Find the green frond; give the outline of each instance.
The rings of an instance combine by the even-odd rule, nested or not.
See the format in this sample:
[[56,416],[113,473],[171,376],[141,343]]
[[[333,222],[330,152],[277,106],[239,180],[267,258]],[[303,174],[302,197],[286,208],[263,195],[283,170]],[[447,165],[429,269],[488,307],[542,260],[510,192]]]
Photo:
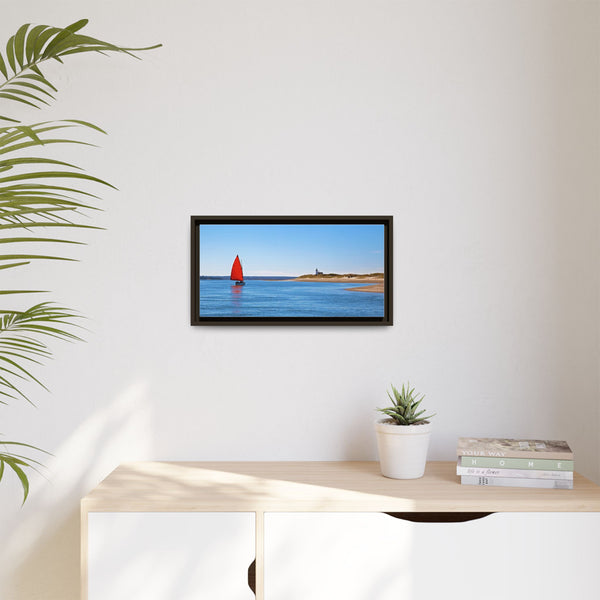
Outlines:
[[[47,138],[49,133],[66,128],[85,128],[103,133],[102,129],[86,121],[71,120],[67,121],[37,123],[31,126],[19,125],[0,128],[0,173],[6,174],[0,178],[0,232],[12,229],[22,229],[38,241],[45,239],[49,242],[57,238],[43,238],[31,232],[40,227],[59,227],[73,230],[94,229],[99,228],[79,222],[81,210],[101,210],[91,201],[99,198],[89,190],[89,184],[116,188],[108,182],[83,172],[77,165],[52,158],[35,156],[23,156],[20,151],[36,146],[41,147],[51,143],[74,144],[80,141],[72,138]],[[5,269],[27,266],[30,256],[22,256],[27,260],[0,266]],[[37,170],[39,166],[49,166],[48,170]],[[58,243],[71,242],[73,240],[59,240]],[[18,236],[9,236],[9,240],[15,240]],[[57,259],[70,260],[61,255]],[[63,185],[70,180],[74,185]],[[5,243],[1,236],[0,243]],[[84,183],[87,189],[81,188]]]
[[29,370],[23,366],[23,362],[41,364],[40,359],[50,359],[53,355],[43,338],[52,338],[67,341],[81,341],[81,338],[74,333],[74,329],[80,327],[75,321],[80,316],[73,311],[44,301],[24,311],[0,311],[0,370],[5,374],[0,376],[0,389],[7,393],[15,392],[25,400],[31,401],[23,392],[19,391],[14,382],[15,378],[32,382],[46,389],[43,383]]
[[[64,244],[82,242],[51,237],[43,237],[33,233],[40,228],[57,228],[74,233],[78,231],[101,229],[95,226],[80,222],[84,211],[96,211],[101,209],[93,202],[100,197],[88,190],[91,185],[116,188],[105,180],[85,173],[77,164],[42,156],[24,156],[21,151],[35,146],[42,147],[50,143],[74,144],[80,142],[72,137],[58,138],[49,138],[56,130],[68,128],[90,129],[104,134],[101,128],[80,119],[56,122],[43,122],[30,125],[0,127],[0,191],[0,243],[17,243],[27,241]],[[0,256],[0,270],[13,269],[30,265],[33,260],[59,260],[70,261],[74,259],[59,254],[37,253],[9,253]],[[9,235],[9,230],[21,229],[26,235],[21,236]],[[5,290],[4,294],[23,292],[27,290]],[[39,167],[49,167],[40,171]]]
[[[53,251],[29,253],[10,249],[10,244],[41,243],[48,247],[67,244],[83,245],[82,241],[55,236],[38,235],[39,227],[68,232],[71,238],[84,230],[101,228],[80,222],[87,212],[101,210],[98,204],[100,197],[93,193],[97,186],[116,188],[101,178],[85,173],[78,165],[45,156],[38,156],[56,145],[96,146],[85,140],[77,139],[71,132],[83,129],[105,134],[102,128],[83,120],[49,121],[26,125],[3,111],[0,122],[0,244],[9,244],[7,251],[0,255],[0,272],[23,267],[40,260],[74,261],[73,258],[56,255]],[[41,70],[45,61],[53,60],[63,64],[63,57],[86,52],[106,55],[119,52],[138,59],[134,53],[160,47],[126,48],[80,33],[89,21],[82,19],[63,28],[28,24],[22,25],[8,41],[4,50],[0,49],[0,104],[39,109],[50,104],[58,91]],[[0,308],[0,406],[14,400],[31,401],[20,387],[25,382],[45,387],[35,371],[53,356],[49,341],[82,341],[77,334],[80,316],[76,312],[44,301],[22,312]],[[25,450],[40,450],[31,445],[0,440],[0,481],[5,474],[7,465],[21,482],[24,503],[29,493],[28,469],[34,469],[42,463],[24,455]],[[37,293],[41,290],[0,289],[0,296]],[[3,446],[8,449],[17,451],[2,451]]]
[[22,449],[28,449],[43,453],[50,454],[32,445],[14,441],[0,440],[0,448],[4,447],[6,450],[0,451],[0,482],[6,471],[5,467],[7,466],[12,470],[19,480],[23,491],[23,503],[25,503],[29,493],[30,488],[29,479],[25,469],[31,469],[39,472],[37,467],[43,467],[41,462],[24,455],[8,451],[8,447],[16,447]]
[[54,238],[25,237],[13,237],[9,238],[0,238],[0,244],[5,243],[25,243],[29,242],[42,243],[48,243],[85,245],[85,243],[71,240],[66,240]]
[[106,55],[110,53],[119,53],[138,58],[134,53],[159,48],[161,44],[137,48],[127,48],[79,33],[88,23],[88,19],[82,19],[63,28],[28,24],[22,25],[7,43],[4,56],[0,51],[0,73],[6,80],[0,84],[0,98],[8,101],[39,109],[42,105],[46,105],[55,98],[52,93],[58,91],[42,72],[39,66],[46,61],[53,60],[63,63],[63,57],[81,53],[94,53]]
[[17,295],[21,294],[40,293],[45,293],[49,290],[24,290],[18,289],[20,290],[0,290],[0,295]]

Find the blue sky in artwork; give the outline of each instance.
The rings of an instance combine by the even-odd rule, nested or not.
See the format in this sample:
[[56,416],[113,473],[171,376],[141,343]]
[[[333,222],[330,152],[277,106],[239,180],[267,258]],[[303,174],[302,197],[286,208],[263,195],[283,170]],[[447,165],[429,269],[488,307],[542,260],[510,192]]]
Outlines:
[[229,275],[236,254],[240,256],[246,276],[295,276],[315,272],[316,268],[325,273],[368,273],[384,271],[384,225],[376,224],[200,224],[199,242],[200,275],[207,276]]

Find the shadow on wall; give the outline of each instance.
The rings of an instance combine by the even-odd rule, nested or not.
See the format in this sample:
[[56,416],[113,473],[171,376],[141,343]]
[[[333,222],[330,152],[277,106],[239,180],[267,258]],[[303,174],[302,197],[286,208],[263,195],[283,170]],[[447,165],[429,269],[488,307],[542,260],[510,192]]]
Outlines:
[[379,418],[375,410],[370,408],[368,400],[362,404],[368,408],[355,415],[351,421],[346,423],[347,428],[339,428],[337,434],[340,435],[339,444],[343,449],[343,459],[350,461],[373,460],[378,460],[376,437],[374,426],[375,421]]
[[32,480],[32,492],[25,506],[11,519],[7,519],[0,532],[0,538],[3,542],[0,551],[0,588],[3,600],[80,600],[79,554],[80,536],[79,500],[122,461],[149,458],[152,446],[152,416],[146,404],[147,387],[145,383],[137,382],[118,395],[113,403],[92,415],[60,447],[45,474],[46,482],[39,478]]

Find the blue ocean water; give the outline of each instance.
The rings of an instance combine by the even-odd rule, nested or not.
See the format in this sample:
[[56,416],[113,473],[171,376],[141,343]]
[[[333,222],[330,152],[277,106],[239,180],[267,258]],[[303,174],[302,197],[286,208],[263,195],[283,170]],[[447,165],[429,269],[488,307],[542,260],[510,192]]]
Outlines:
[[345,282],[323,282],[289,281],[272,278],[246,278],[246,286],[236,286],[227,278],[201,278],[199,282],[199,317],[380,317],[384,317],[384,293],[378,293],[347,291],[348,288],[370,285]]

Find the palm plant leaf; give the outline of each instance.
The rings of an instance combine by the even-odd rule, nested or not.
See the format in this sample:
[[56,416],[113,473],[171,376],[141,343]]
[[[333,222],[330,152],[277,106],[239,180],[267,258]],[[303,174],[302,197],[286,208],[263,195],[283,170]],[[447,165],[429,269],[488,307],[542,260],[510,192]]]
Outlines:
[[[69,134],[75,129],[86,129],[106,133],[98,126],[82,120],[65,120],[24,125],[13,117],[0,114],[0,120],[9,124],[0,127],[0,242],[7,250],[0,254],[0,272],[23,267],[40,260],[70,261],[74,258],[51,252],[26,252],[22,244],[64,249],[84,242],[57,235],[37,234],[40,228],[73,234],[96,227],[79,221],[84,212],[97,210],[99,197],[90,191],[90,186],[113,186],[100,178],[87,174],[74,164],[38,154],[36,150],[46,150],[60,144],[93,146],[89,142],[80,140]],[[0,100],[12,106],[40,108],[54,100],[57,89],[42,72],[41,67],[46,61],[53,60],[60,62],[68,55],[82,53],[121,53],[136,57],[134,52],[157,47],[161,44],[145,48],[125,48],[79,33],[89,21],[82,19],[64,28],[28,24],[22,25],[8,41],[4,53],[0,49]],[[45,387],[32,371],[53,356],[48,342],[53,340],[76,341],[81,339],[74,333],[78,316],[74,311],[43,301],[24,311],[0,309],[0,405],[19,399],[33,403],[21,388],[22,383],[33,383]],[[39,462],[16,452],[0,451],[0,481],[8,465],[20,481],[26,502],[29,491],[28,469],[35,469]],[[22,452],[26,449],[39,450],[27,444],[0,440],[0,445]],[[0,296],[40,292],[41,290],[1,289]],[[21,246],[14,251],[9,245]]]
[[[17,476],[23,490],[23,502],[24,504],[28,496],[30,487],[28,476],[24,469],[30,469],[37,470],[37,467],[43,466],[41,462],[21,454],[7,451],[0,451],[0,482],[4,476],[6,464]],[[9,447],[15,447],[38,451],[47,454],[47,452],[28,444],[12,441],[1,441],[0,446]]]
[[[16,126],[0,127],[0,175],[0,223],[0,243],[18,243],[29,241],[46,244],[82,243],[76,241],[39,236],[33,233],[41,228],[68,228],[71,232],[84,229],[97,229],[97,227],[76,221],[83,211],[100,209],[93,203],[98,197],[89,191],[89,183],[114,188],[111,184],[99,178],[87,174],[75,164],[46,157],[22,155],[36,147],[43,147],[47,144],[68,144],[81,143],[73,136],[56,136],[56,130],[83,128],[103,131],[97,127],[84,121],[65,121],[61,122],[43,122],[28,126]],[[46,253],[8,252],[0,254],[0,271],[29,265],[32,261],[47,260],[72,261],[71,257]],[[27,235],[3,237],[3,233],[16,229],[22,230]],[[36,290],[3,290],[0,294],[30,292]],[[73,185],[63,185],[68,181],[72,181]]]
[[0,311],[0,390],[4,396],[13,398],[20,397],[32,404],[28,396],[17,388],[15,379],[34,382],[45,388],[43,384],[23,365],[28,363],[41,364],[40,359],[49,359],[53,355],[45,339],[52,338],[70,341],[82,340],[72,330],[76,327],[74,320],[79,316],[73,311],[45,301],[23,311]]
[[134,52],[157,48],[161,44],[142,48],[126,48],[92,37],[78,33],[88,23],[88,19],[82,19],[64,28],[28,24],[22,25],[8,41],[4,56],[0,51],[0,73],[6,80],[0,84],[0,98],[36,108],[49,104],[57,90],[43,74],[40,67],[45,61],[54,60],[62,63],[65,56],[81,53],[123,53],[136,58]]

